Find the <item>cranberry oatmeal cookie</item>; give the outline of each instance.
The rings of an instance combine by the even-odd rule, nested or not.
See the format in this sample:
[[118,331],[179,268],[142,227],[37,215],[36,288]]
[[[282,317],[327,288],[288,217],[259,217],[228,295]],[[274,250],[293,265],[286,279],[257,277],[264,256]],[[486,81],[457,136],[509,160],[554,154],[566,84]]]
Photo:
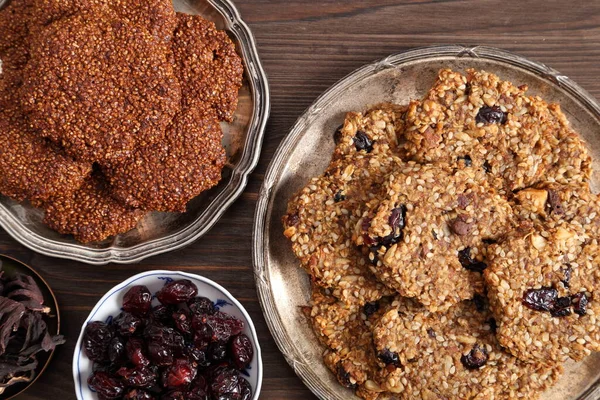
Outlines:
[[[284,217],[285,235],[291,240],[293,250],[303,266],[318,285],[331,289],[336,297],[361,304],[379,299],[383,295],[391,293],[369,271],[369,261],[365,254],[352,243],[352,231],[361,214],[360,208],[373,194],[373,190],[382,185],[390,170],[402,161],[391,153],[389,142],[395,142],[401,128],[391,114],[381,109],[368,111],[364,116],[358,113],[349,113],[341,132],[336,149],[339,158],[334,159],[324,174],[314,179],[289,202],[287,213]],[[352,148],[348,147],[352,137],[357,138]],[[372,125],[375,129],[367,131],[358,130]],[[363,146],[366,140],[370,143],[367,147]]]
[[511,206],[495,190],[487,185],[484,174],[472,167],[454,170],[441,166],[408,162],[393,170],[384,189],[386,193],[381,202],[370,201],[374,204],[357,225],[356,244],[365,246],[370,249],[370,259],[376,264],[372,269],[376,276],[389,287],[406,297],[416,298],[431,311],[443,311],[462,300],[472,298],[474,294],[483,292],[483,280],[481,273],[486,267],[486,241],[495,240],[504,234],[510,226]]
[[291,199],[282,222],[295,254],[312,278],[311,306],[305,309],[310,324],[324,348],[323,361],[344,387],[351,388],[361,398],[371,400],[404,399],[537,399],[558,380],[566,359],[580,360],[600,348],[599,295],[600,283],[600,199],[590,191],[591,162],[584,143],[571,128],[560,107],[528,94],[526,86],[517,86],[485,71],[468,70],[466,75],[443,69],[423,100],[412,101],[409,107],[383,104],[364,113],[350,112],[335,134],[335,147],[329,167]]

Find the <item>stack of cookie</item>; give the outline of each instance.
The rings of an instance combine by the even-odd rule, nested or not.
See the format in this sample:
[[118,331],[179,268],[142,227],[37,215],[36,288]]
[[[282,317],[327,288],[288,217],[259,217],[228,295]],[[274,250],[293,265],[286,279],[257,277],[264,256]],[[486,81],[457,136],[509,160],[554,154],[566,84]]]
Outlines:
[[242,62],[227,34],[202,17],[176,13],[171,0],[12,0],[0,12],[0,57],[2,64],[0,79],[0,193],[19,201],[27,201],[45,210],[45,222],[52,228],[84,242],[98,241],[133,228],[145,213],[152,211],[184,211],[189,200],[218,183],[226,158],[220,121],[232,121],[243,76]]
[[444,69],[425,97],[406,106],[382,104],[364,113],[350,113],[335,135],[336,146],[331,164],[322,176],[313,179],[288,204],[284,231],[304,269],[310,274],[313,284],[312,305],[305,310],[319,339],[327,349],[323,359],[342,385],[353,389],[364,399],[535,399],[559,378],[565,359],[579,360],[600,348],[600,305],[595,300],[600,287],[597,253],[600,222],[600,200],[590,190],[591,161],[584,143],[570,127],[559,106],[527,94],[526,86],[516,86],[484,71],[467,70],[467,75]]

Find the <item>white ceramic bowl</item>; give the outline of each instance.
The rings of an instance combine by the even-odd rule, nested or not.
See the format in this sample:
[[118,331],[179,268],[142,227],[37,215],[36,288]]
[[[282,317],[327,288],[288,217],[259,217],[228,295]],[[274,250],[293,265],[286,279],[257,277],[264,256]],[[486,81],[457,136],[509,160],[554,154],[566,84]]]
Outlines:
[[[153,295],[163,287],[165,283],[172,280],[189,279],[198,286],[198,295],[211,299],[220,310],[238,318],[245,323],[244,333],[250,338],[254,347],[254,356],[245,377],[252,386],[253,394],[252,400],[258,400],[262,383],[262,365],[261,352],[255,328],[249,315],[242,305],[225,289],[218,284],[206,278],[193,274],[175,271],[154,270],[141,273],[130,278],[113,288],[97,303],[84,323],[76,345],[73,360],[73,373],[76,395],[79,400],[97,400],[96,394],[89,389],[87,382],[92,370],[92,361],[88,359],[82,350],[82,338],[84,330],[88,323],[97,320],[106,321],[110,318],[115,317],[121,312],[122,298],[129,288],[136,285],[146,285]],[[155,298],[152,305],[160,304]]]

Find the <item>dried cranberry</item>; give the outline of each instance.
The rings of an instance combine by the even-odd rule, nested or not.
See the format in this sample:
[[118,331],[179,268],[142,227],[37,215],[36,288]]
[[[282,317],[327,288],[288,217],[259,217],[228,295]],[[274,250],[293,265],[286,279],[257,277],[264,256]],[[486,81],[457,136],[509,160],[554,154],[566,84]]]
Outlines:
[[235,369],[225,366],[219,366],[212,371],[210,375],[210,391],[215,398],[229,398],[225,396],[238,395],[239,397],[240,391],[240,378],[237,371]]
[[162,305],[158,305],[152,309],[150,317],[153,321],[162,323],[163,324],[168,324],[172,316],[173,312],[175,312],[175,308],[168,306]]
[[192,360],[200,367],[204,368],[209,366],[210,365],[210,361],[207,356],[206,352],[201,350],[195,346],[191,346],[187,348],[187,350],[186,355]]
[[123,336],[130,336],[134,334],[137,330],[143,326],[143,321],[138,317],[128,312],[123,312],[113,320],[113,324],[116,328],[119,333]]
[[491,107],[487,106],[483,106],[479,111],[476,117],[476,123],[493,124],[505,124],[507,120],[507,116],[501,109],[499,106],[493,106]]
[[471,249],[469,246],[458,252],[458,257],[462,267],[468,270],[478,272],[483,272],[487,268],[487,264],[481,261],[477,261],[471,258]]
[[183,391],[175,390],[174,390],[169,392],[162,395],[160,399],[161,400],[188,400],[186,399],[186,395]]
[[227,348],[226,344],[218,342],[213,342],[208,346],[207,353],[209,359],[212,363],[216,363],[225,359],[227,355]]
[[205,388],[203,388],[197,385],[195,385],[185,394],[186,400],[208,400],[209,396]]
[[155,397],[148,392],[144,390],[137,388],[128,391],[123,398],[125,400],[155,400]]
[[187,302],[197,295],[198,290],[195,284],[191,281],[187,279],[180,280],[174,281],[165,284],[165,286],[155,295],[161,303],[167,305],[175,305]]
[[108,360],[113,364],[119,364],[126,360],[125,342],[124,339],[118,336],[114,336],[111,341],[108,348]]
[[472,160],[469,154],[464,156],[462,156],[458,157],[458,162],[463,161],[464,166],[467,167],[471,167],[472,165]]
[[468,369],[477,369],[483,366],[487,363],[489,356],[487,350],[485,346],[480,346],[479,344],[475,344],[471,350],[467,355],[462,355],[461,360],[462,364]]
[[369,153],[373,150],[373,143],[374,143],[367,135],[364,131],[357,131],[356,135],[354,136],[353,141],[357,151],[361,151],[363,150]]
[[388,222],[393,231],[390,234],[378,241],[384,246],[388,247],[396,243],[402,239],[403,234],[403,230],[406,224],[406,212],[407,210],[405,204],[393,209],[389,218],[388,217]]
[[240,378],[241,398],[241,400],[250,400],[252,396],[252,388],[249,382],[245,379],[241,377]]
[[191,331],[191,318],[188,312],[182,309],[180,309],[173,313],[173,316],[172,316],[174,323],[176,329],[185,334],[189,334]]
[[366,317],[368,318],[371,316],[379,310],[379,303],[377,302],[367,302],[363,307],[363,311]]
[[547,202],[547,207],[549,208],[549,212],[558,215],[562,215],[566,212],[565,211],[563,207],[559,196],[557,192],[553,190],[547,190],[548,195]]
[[[194,332],[193,343],[194,341],[195,346],[201,350],[206,350],[208,346],[213,340],[213,333],[211,328],[205,323],[193,322]],[[201,317],[194,317],[194,321],[201,320]]]
[[572,267],[569,265],[567,265],[563,272],[564,273],[564,277],[562,281],[564,287],[568,289],[569,287],[570,289],[570,283],[572,272]]
[[163,378],[163,386],[172,388],[176,388],[189,385],[194,379],[198,370],[192,364],[189,360],[185,359],[177,359],[174,363],[165,370],[165,374]]
[[108,359],[108,349],[113,336],[113,332],[111,328],[103,322],[96,321],[88,324],[85,330],[83,338],[83,346],[87,356],[91,360],[100,362]]
[[124,311],[140,316],[145,315],[149,311],[151,306],[152,296],[150,292],[146,286],[140,285],[131,287],[125,294],[123,298],[123,303],[122,307]]
[[427,333],[430,338],[436,338],[437,335],[436,335],[435,331],[431,328],[427,328]]
[[334,133],[334,142],[336,145],[339,144],[343,136],[342,130],[344,126],[343,124],[338,126]]
[[212,315],[208,315],[194,316],[193,323],[193,327],[198,331],[202,325],[206,324],[212,330],[212,341],[228,342],[231,337],[242,332],[244,328],[244,323],[240,320],[232,316],[219,311]]
[[126,351],[128,359],[136,366],[147,366],[151,363],[147,356],[144,347],[145,347],[143,339],[134,337],[130,338],[126,344]]
[[346,196],[344,195],[342,190],[338,190],[335,194],[334,196],[334,200],[336,203],[342,201],[344,201],[346,198]]
[[585,293],[579,292],[581,293],[574,294],[572,297],[572,301],[574,305],[574,312],[579,315],[583,317],[586,313],[587,311],[587,306],[589,302],[588,298]]
[[133,368],[129,368],[123,367],[117,371],[117,375],[121,377],[125,383],[129,386],[138,387],[144,388],[150,386],[155,382],[157,377],[153,370],[147,367],[141,366],[137,366]]
[[387,365],[393,365],[400,368],[401,364],[398,354],[389,350],[390,349],[385,349],[382,353],[378,354],[378,358],[382,361]]
[[92,389],[97,393],[99,397],[110,400],[122,398],[125,388],[122,382],[105,372],[98,371],[92,374],[88,380],[88,383],[91,389]]
[[354,389],[358,386],[356,382],[352,382],[350,373],[345,369],[343,363],[339,362],[337,366],[337,372],[336,374],[339,382],[345,387]]
[[213,314],[216,310],[213,302],[209,299],[205,297],[196,297],[187,302],[190,311],[194,314]]
[[539,289],[530,289],[525,292],[523,296],[522,303],[527,307],[534,310],[539,311],[551,311],[554,307],[556,301],[558,297],[558,293],[556,289],[549,287],[544,287]]
[[294,213],[288,214],[284,217],[285,219],[285,223],[289,226],[296,226],[300,221],[300,217],[297,211]]
[[252,343],[248,336],[241,334],[234,337],[231,341],[229,345],[229,354],[234,366],[240,370],[247,368],[252,360],[254,352]]
[[552,310],[551,311],[551,315],[555,317],[562,317],[566,316],[571,315],[571,297],[559,297],[556,301]]
[[151,361],[160,366],[164,366],[172,364],[174,357],[174,353],[172,349],[164,344],[160,342],[154,341],[148,341],[148,355]]

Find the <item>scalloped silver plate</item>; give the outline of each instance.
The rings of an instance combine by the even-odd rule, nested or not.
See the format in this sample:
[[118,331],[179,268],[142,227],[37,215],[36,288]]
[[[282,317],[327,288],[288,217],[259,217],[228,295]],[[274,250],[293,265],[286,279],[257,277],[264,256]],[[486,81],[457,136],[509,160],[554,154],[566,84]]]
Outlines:
[[[70,236],[58,234],[43,224],[43,212],[26,204],[16,202],[0,196],[0,225],[15,239],[24,245],[42,254],[94,264],[119,263],[133,263],[147,257],[179,248],[189,244],[206,233],[243,192],[250,174],[258,163],[264,131],[270,110],[270,97],[268,83],[259,58],[254,37],[232,2],[228,0],[175,0],[174,5],[177,11],[201,15],[216,23],[217,27],[228,32],[245,64],[245,80],[239,94],[239,103],[233,124],[222,124],[228,161],[223,171],[222,181],[215,187],[192,200],[185,213],[150,213],[133,230],[102,242],[86,245],[77,242]],[[0,8],[8,1],[0,0]]]
[[[561,104],[572,125],[587,141],[594,157],[594,170],[600,171],[597,161],[600,157],[600,107],[594,98],[567,77],[544,65],[504,51],[487,47],[442,46],[415,50],[391,56],[357,70],[326,91],[300,118],[281,144],[269,166],[257,205],[253,236],[253,259],[258,293],[266,320],[278,346],[296,373],[319,398],[329,400],[357,399],[350,390],[342,387],[324,365],[321,357],[323,349],[300,311],[300,307],[308,304],[310,296],[308,276],[299,266],[283,233],[281,218],[285,213],[288,199],[306,184],[311,177],[321,174],[328,164],[334,147],[333,133],[347,111],[362,110],[381,102],[407,103],[411,99],[420,98],[434,82],[439,69],[447,67],[460,70],[470,67],[488,70],[517,84],[529,84],[530,92],[541,95],[544,99]],[[542,396],[544,400],[562,400],[569,399],[590,400],[600,398],[600,354],[595,354],[580,363],[566,363],[566,372],[556,386]],[[597,189],[600,174],[594,172],[593,185]]]

